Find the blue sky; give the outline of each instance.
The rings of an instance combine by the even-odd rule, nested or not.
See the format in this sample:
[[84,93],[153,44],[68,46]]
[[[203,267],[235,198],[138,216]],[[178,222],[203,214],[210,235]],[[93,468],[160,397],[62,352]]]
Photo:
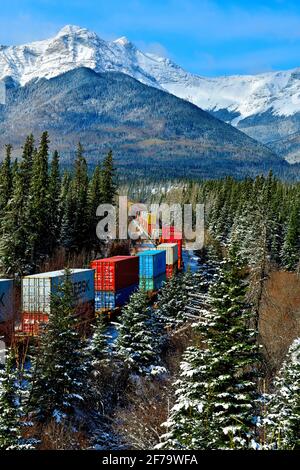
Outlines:
[[65,24],[74,24],[86,27],[96,32],[105,39],[114,39],[125,35],[141,49],[169,57],[181,66],[195,73],[212,76],[228,74],[243,74],[285,69],[300,66],[300,2],[285,0],[246,0],[234,1],[228,0],[37,0],[0,0],[0,44],[18,44],[48,37],[54,34]]

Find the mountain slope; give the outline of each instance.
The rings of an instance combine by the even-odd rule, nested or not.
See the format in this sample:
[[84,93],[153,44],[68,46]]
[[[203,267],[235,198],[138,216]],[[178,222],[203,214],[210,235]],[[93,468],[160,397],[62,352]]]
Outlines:
[[53,38],[20,46],[0,46],[0,79],[9,76],[22,85],[35,78],[51,78],[79,67],[88,67],[98,72],[113,71],[125,73],[148,85],[166,90],[174,95],[187,100],[208,111],[217,117],[235,126],[264,143],[274,142],[286,138],[300,130],[300,68],[282,72],[274,72],[250,76],[239,76],[208,78],[198,76],[188,73],[168,59],[141,52],[124,37],[114,41],[104,41],[95,34],[86,29],[70,25],[65,27]]
[[222,122],[188,102],[163,91],[142,84],[138,81],[124,74],[112,72],[98,74],[88,68],[79,68],[49,80],[45,79],[33,81],[22,87],[10,87],[7,92],[6,105],[0,106],[0,146],[11,142],[18,151],[26,135],[31,132],[39,135],[44,129],[49,130],[53,145],[59,149],[66,161],[74,157],[74,149],[80,138],[92,162],[98,161],[109,148],[114,149],[119,167],[126,167],[141,174],[157,174],[158,169],[163,170],[167,176],[192,176],[215,177],[231,174],[238,176],[252,175],[267,171],[271,168],[278,172],[284,171],[287,164],[265,147],[229,125]]

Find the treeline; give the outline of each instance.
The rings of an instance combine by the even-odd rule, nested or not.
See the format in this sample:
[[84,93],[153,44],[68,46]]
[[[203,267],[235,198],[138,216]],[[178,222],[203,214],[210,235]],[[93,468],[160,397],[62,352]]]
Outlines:
[[37,147],[33,135],[29,135],[24,143],[22,157],[18,160],[12,161],[12,147],[7,144],[5,157],[0,169],[0,261],[2,273],[9,276],[17,276],[31,273],[42,263],[53,256],[57,249],[62,248],[68,253],[78,253],[84,250],[88,252],[98,251],[102,248],[96,236],[96,210],[99,204],[112,202],[116,192],[115,172],[112,151],[94,169],[93,173],[89,175],[87,162],[84,156],[84,149],[79,142],[73,167],[61,174],[60,163],[60,157],[57,151],[53,153],[51,161],[49,155],[49,140],[48,133],[44,132]]

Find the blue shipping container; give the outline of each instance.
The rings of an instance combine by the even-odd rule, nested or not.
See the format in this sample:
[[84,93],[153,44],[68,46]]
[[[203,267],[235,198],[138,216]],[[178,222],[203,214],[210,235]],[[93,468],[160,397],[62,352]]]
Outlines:
[[138,254],[139,258],[139,272],[140,278],[155,278],[162,274],[166,272],[166,251],[154,250],[148,250]]
[[141,290],[151,291],[155,291],[161,288],[163,283],[166,281],[166,273],[161,274],[161,275],[154,278],[144,277],[140,277],[139,286]]
[[128,301],[131,294],[138,289],[138,284],[133,285],[119,290],[115,292],[111,291],[95,291],[95,311],[98,312],[104,309],[113,309],[124,306]]

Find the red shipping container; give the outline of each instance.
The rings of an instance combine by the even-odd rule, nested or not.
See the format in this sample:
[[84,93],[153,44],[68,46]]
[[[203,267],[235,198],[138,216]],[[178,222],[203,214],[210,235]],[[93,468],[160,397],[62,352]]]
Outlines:
[[91,268],[95,270],[95,291],[116,291],[130,286],[139,282],[139,258],[132,256],[114,256],[114,257],[95,260],[91,263]]
[[175,228],[174,226],[166,227],[168,226],[163,226],[162,229],[162,237],[170,241],[178,240],[182,240],[182,232],[179,230],[175,230]]
[[21,315],[21,327],[19,331],[24,334],[32,336],[36,336],[39,335],[41,327],[49,321],[49,315],[47,314],[41,313],[23,312]]
[[166,265],[166,278],[168,279],[172,277],[177,271],[177,262],[173,265]]

